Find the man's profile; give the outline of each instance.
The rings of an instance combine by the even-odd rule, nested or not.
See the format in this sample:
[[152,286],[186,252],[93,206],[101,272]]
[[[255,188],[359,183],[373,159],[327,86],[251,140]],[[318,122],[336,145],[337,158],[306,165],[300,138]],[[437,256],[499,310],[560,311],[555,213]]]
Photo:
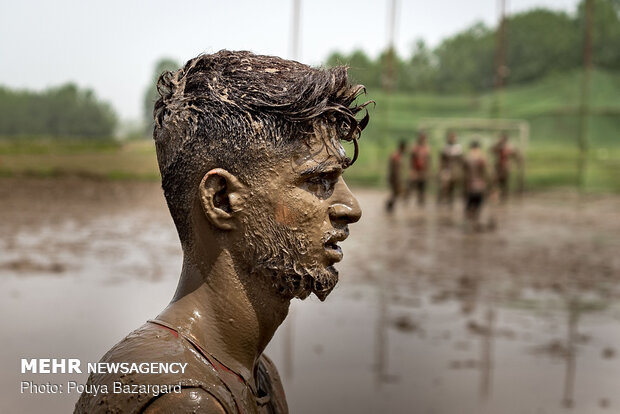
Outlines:
[[[177,290],[170,304],[156,317],[128,335],[103,357],[104,362],[164,362],[187,363],[184,374],[92,374],[88,384],[181,384],[181,393],[81,395],[75,413],[121,412],[126,413],[282,413],[288,411],[278,373],[263,351],[286,316],[291,299],[315,295],[323,301],[339,280],[334,264],[343,258],[338,243],[348,237],[348,224],[360,220],[361,210],[341,175],[357,156],[357,138],[368,122],[368,114],[358,121],[355,117],[367,104],[355,105],[355,100],[363,91],[363,86],[348,83],[346,68],[316,69],[296,62],[244,52],[223,51],[194,58],[178,71],[164,73],[157,84],[161,98],[155,103],[155,141],[164,194],[183,248],[183,265]],[[349,159],[340,142],[353,141],[356,155]]]

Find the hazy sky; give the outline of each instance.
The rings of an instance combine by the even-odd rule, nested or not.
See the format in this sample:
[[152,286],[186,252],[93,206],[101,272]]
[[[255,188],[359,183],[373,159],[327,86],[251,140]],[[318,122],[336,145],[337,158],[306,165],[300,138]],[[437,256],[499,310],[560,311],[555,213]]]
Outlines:
[[[201,53],[217,51],[221,49],[240,50],[290,57],[290,44],[292,0],[179,0],[173,1],[139,0],[0,0],[0,84],[18,88],[40,89],[70,81],[94,89],[99,97],[111,103],[123,119],[141,117],[143,93],[152,75],[154,64],[159,58],[167,56],[183,62]],[[348,52],[361,47],[374,57],[387,44],[388,0],[302,0],[300,62],[319,65],[332,50]],[[478,21],[493,25],[497,22],[497,0],[399,0],[400,5],[397,20],[397,47],[401,55],[408,55],[416,38],[423,38],[433,47],[442,39]],[[579,0],[508,0],[508,12],[517,12],[540,6],[573,13]]]

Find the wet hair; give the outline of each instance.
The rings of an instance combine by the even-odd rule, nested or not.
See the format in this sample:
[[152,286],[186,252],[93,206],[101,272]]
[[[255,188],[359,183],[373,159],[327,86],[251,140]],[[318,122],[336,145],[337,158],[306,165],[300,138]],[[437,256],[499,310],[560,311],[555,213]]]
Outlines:
[[339,140],[353,141],[355,152],[352,159],[346,158],[344,168],[355,162],[358,151],[357,140],[368,121],[368,113],[359,121],[355,116],[370,103],[355,104],[356,98],[365,92],[363,85],[351,85],[348,80],[346,67],[316,68],[276,57],[258,55],[245,51],[236,52],[223,50],[209,55],[202,55],[190,60],[180,70],[163,72],[156,85],[160,96],[154,107],[155,128],[153,133],[164,194],[182,243],[190,239],[190,213],[199,183],[205,173],[214,168],[222,168],[249,183],[260,168],[273,163],[275,157],[291,156],[293,150],[300,145],[308,144],[308,138],[322,127],[329,128]]

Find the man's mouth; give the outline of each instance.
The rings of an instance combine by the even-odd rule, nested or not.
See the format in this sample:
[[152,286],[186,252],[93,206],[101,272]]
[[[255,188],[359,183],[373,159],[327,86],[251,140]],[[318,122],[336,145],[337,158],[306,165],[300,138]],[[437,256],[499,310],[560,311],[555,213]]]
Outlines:
[[339,262],[343,257],[343,253],[341,248],[335,243],[327,243],[329,244],[325,244],[325,249],[329,258],[335,263],[335,262]]
[[324,242],[325,249],[329,258],[333,263],[341,261],[343,257],[343,253],[341,247],[337,243],[344,240],[348,237],[348,229],[346,229],[341,231],[337,231],[329,234],[325,243]]

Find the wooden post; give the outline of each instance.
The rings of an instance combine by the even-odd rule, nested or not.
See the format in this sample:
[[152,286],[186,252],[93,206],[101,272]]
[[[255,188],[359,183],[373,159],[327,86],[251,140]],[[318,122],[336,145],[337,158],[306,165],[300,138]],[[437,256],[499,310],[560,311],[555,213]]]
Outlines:
[[578,172],[577,183],[580,191],[585,190],[585,180],[587,169],[588,145],[588,132],[590,96],[590,89],[591,71],[593,63],[592,54],[592,31],[594,20],[594,0],[586,0],[585,7],[585,22],[583,52],[583,69],[579,117],[579,125],[578,146],[579,150],[578,163]]
[[291,59],[297,60],[301,57],[299,56],[300,52],[300,40],[301,8],[301,0],[293,0],[292,18],[291,25],[291,32],[290,55]]

